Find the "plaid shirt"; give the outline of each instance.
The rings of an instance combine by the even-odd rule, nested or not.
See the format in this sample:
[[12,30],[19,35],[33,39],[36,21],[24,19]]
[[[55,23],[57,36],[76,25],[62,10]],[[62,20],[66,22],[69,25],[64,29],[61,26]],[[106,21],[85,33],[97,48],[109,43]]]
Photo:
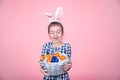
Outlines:
[[[52,46],[52,42],[48,42],[44,44],[42,50],[42,54],[40,55],[45,55],[47,53],[52,54],[57,51],[63,53],[65,53],[68,58],[71,58],[71,47],[69,43],[65,42],[64,45],[63,45],[59,47],[54,47]],[[54,76],[48,76],[50,77],[44,76],[43,80],[70,80],[68,73],[67,71],[66,73]]]

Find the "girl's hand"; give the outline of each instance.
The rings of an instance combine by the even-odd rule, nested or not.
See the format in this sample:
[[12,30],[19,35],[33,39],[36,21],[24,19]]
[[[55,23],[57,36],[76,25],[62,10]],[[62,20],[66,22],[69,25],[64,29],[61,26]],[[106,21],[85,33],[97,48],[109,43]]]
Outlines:
[[68,63],[63,65],[62,68],[64,71],[69,71],[72,66],[72,62],[70,62]]
[[41,66],[40,70],[43,75],[46,76],[50,76],[49,72],[48,71],[43,69],[41,65],[39,66]]

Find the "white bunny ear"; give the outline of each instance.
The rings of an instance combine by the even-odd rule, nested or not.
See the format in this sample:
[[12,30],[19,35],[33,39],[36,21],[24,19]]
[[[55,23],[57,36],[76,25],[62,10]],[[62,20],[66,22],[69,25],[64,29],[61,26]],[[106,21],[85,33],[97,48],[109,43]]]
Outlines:
[[52,17],[52,14],[47,12],[46,11],[45,15],[50,18]]
[[50,22],[53,18],[51,13],[46,12],[45,14],[48,18]]
[[63,16],[63,8],[61,7],[57,7],[55,14],[55,20],[60,20]]

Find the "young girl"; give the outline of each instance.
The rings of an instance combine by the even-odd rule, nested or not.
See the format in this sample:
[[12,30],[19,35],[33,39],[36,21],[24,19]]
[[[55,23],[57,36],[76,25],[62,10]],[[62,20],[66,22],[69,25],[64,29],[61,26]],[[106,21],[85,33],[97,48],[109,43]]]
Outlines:
[[[48,42],[43,45],[42,51],[41,55],[45,55],[47,53],[51,54],[57,51],[58,52],[64,53],[70,60],[71,56],[71,47],[69,43],[63,41],[62,38],[64,34],[64,31],[63,26],[60,22],[56,21],[51,22],[48,26],[48,33],[51,41]],[[49,74],[49,71],[45,70],[41,64],[40,69],[41,72],[44,76],[43,80],[70,80],[70,78],[68,72],[72,66],[72,62],[71,61],[67,63],[63,65],[62,64],[62,68],[64,72],[63,74],[55,75],[53,76]]]

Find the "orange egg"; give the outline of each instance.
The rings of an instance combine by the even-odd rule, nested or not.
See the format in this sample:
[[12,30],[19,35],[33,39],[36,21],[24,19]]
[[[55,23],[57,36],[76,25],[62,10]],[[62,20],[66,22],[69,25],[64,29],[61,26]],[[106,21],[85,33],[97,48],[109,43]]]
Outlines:
[[51,62],[52,58],[52,56],[50,57],[48,57],[47,62]]
[[54,55],[54,56],[59,57],[60,55],[59,51],[58,53],[57,51]]
[[60,57],[59,55],[60,60],[65,60],[66,58],[66,56],[65,55],[61,55]]
[[52,58],[52,55],[50,54],[46,54],[47,62],[51,62]]
[[45,59],[45,56],[40,56],[40,59],[41,61]]
[[51,54],[46,54],[45,56],[48,58],[49,57],[51,57]]

